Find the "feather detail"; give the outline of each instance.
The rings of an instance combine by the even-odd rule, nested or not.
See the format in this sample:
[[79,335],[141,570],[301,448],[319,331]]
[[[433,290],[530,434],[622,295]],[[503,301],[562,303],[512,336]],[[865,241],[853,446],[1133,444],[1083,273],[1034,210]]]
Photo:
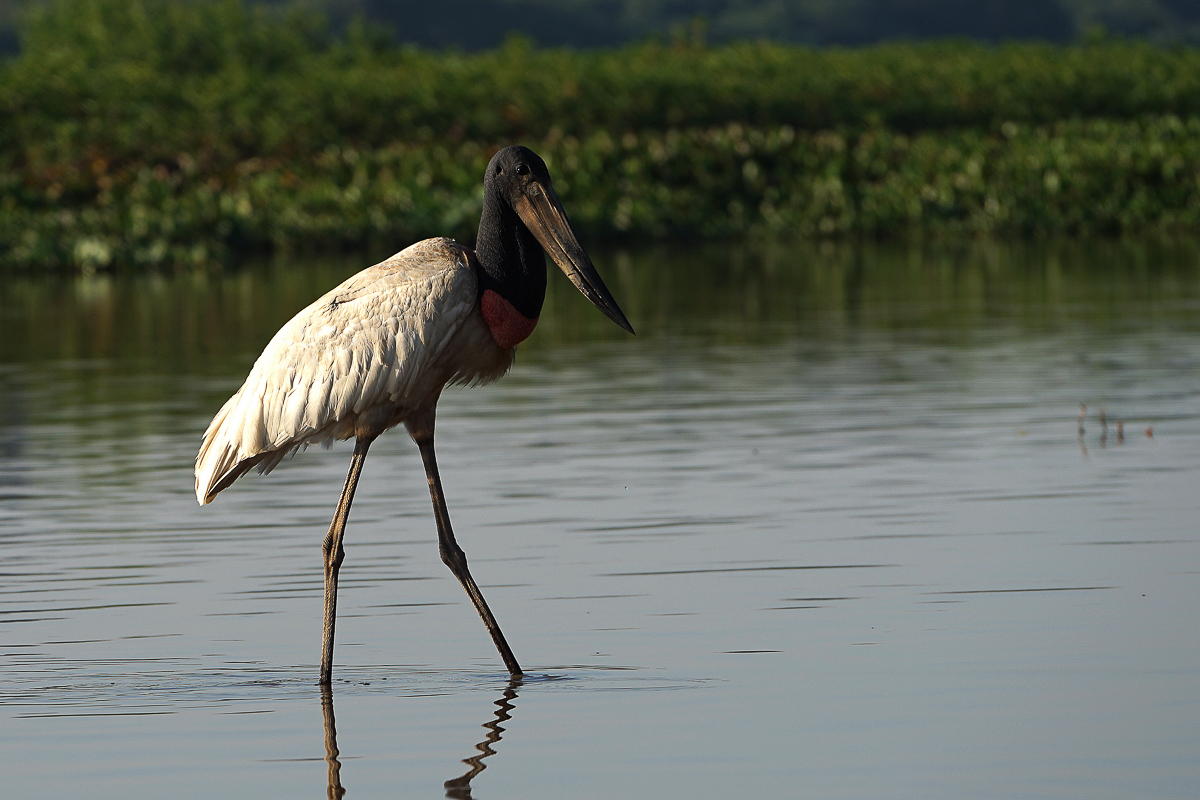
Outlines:
[[418,243],[348,279],[296,315],[278,331],[261,354],[239,391],[225,403],[207,428],[195,464],[197,500],[203,505],[253,467],[266,474],[299,447],[366,435],[375,436],[435,402],[447,383],[482,383],[500,378],[512,364],[512,352],[497,346],[479,311],[475,253],[448,239],[432,239]]

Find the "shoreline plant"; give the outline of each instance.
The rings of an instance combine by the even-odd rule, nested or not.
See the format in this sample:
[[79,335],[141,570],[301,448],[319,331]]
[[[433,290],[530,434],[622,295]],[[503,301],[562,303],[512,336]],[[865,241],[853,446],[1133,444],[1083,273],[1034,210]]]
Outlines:
[[1024,43],[993,46],[961,41],[819,49],[764,43],[707,46],[650,42],[595,51],[542,50],[517,37],[486,53],[433,52],[395,45],[358,23],[335,36],[319,17],[300,11],[275,12],[234,0],[51,0],[26,19],[20,56],[0,65],[0,269],[132,269],[154,266],[201,266],[251,252],[380,247],[438,234],[472,241],[481,201],[480,175],[493,151],[514,141],[530,145],[549,161],[578,228],[593,237],[626,238],[777,236],[840,237],[1080,235],[1196,231],[1200,222],[1200,49],[1101,39],[1070,46]]

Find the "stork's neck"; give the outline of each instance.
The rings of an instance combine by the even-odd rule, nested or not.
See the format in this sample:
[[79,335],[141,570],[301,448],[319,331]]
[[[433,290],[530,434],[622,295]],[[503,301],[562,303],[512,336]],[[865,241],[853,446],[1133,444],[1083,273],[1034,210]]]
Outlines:
[[476,242],[476,251],[480,265],[479,288],[481,300],[490,289],[526,319],[535,322],[539,316],[544,301],[547,277],[544,250],[508,203],[499,197],[492,186],[486,186],[484,204]]

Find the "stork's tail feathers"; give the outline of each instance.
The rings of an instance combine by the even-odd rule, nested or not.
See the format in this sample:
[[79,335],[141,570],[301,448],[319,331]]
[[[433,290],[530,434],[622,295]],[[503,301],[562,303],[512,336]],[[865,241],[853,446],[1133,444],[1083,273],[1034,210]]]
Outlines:
[[250,470],[256,468],[262,473],[269,472],[288,455],[296,450],[299,445],[274,449],[263,449],[261,415],[251,415],[258,421],[251,431],[246,428],[246,417],[238,412],[239,400],[243,397],[241,391],[229,399],[214,418],[205,432],[195,465],[195,492],[200,506],[211,502],[216,495]]
[[235,394],[224,405],[208,426],[203,437],[203,441],[198,453],[195,466],[195,488],[197,500],[201,506],[210,502],[220,490],[217,486],[237,463],[236,448],[230,446],[226,432],[222,430],[222,426],[239,397]]

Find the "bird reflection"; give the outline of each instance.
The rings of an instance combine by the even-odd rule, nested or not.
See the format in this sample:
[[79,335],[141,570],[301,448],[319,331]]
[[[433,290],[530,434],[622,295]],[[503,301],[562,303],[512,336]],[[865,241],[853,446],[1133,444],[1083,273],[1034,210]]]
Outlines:
[[338,758],[339,752],[336,741],[336,728],[334,714],[332,692],[329,684],[321,684],[321,700],[324,725],[327,772],[327,800],[340,800],[345,793],[340,778],[341,765]]
[[[483,760],[496,753],[492,746],[499,742],[505,729],[501,723],[509,720],[517,698],[517,689],[521,684],[521,680],[515,679],[510,681],[499,699],[493,702],[496,708],[493,718],[481,725],[487,730],[486,738],[474,746],[478,753],[462,761],[470,767],[463,775],[445,782],[446,797],[452,800],[472,800],[470,781],[487,767]],[[341,765],[336,739],[336,727],[331,686],[321,685],[321,702],[324,727],[327,774],[327,800],[340,800],[346,794],[340,778]]]
[[501,724],[511,718],[510,712],[515,708],[514,702],[518,696],[516,690],[521,684],[520,679],[511,680],[500,698],[493,703],[497,708],[493,718],[482,725],[488,732],[484,740],[474,746],[479,753],[462,760],[471,768],[463,775],[445,782],[446,797],[450,800],[472,800],[470,781],[485,769],[484,759],[496,753],[492,746],[499,742],[505,729]]

